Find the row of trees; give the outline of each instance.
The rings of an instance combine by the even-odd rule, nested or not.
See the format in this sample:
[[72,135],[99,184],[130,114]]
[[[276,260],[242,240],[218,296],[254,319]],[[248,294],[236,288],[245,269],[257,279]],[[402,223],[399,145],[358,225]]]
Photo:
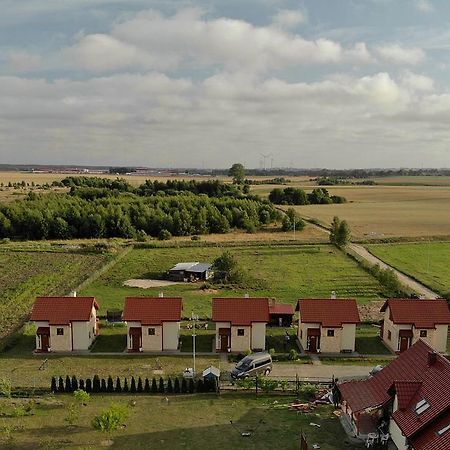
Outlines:
[[143,381],[141,377],[136,378],[132,376],[130,380],[126,378],[122,379],[118,376],[115,382],[110,375],[106,380],[96,375],[92,378],[82,379],[78,380],[75,376],[69,376],[56,378],[52,376],[51,385],[51,391],[54,393],[72,393],[80,390],[89,393],[130,393],[165,394],[213,392],[216,390],[216,383],[212,381],[200,379],[196,380],[182,378],[181,380],[177,377],[173,379],[169,377],[168,379],[159,378],[159,380],[146,378]]
[[268,202],[246,199],[239,199],[226,197],[218,198],[190,195],[140,197],[130,193],[124,193],[116,197],[90,200],[74,196],[55,194],[39,195],[33,194],[27,199],[0,206],[0,238],[9,237],[28,239],[41,239],[54,238],[58,239],[115,237],[132,238],[142,234],[156,237],[162,234],[179,236],[196,234],[227,233],[233,228],[254,232],[262,226],[281,219],[281,213]]
[[329,192],[324,188],[316,188],[311,193],[307,193],[303,190],[298,188],[288,187],[283,189],[279,188],[276,188],[271,191],[269,195],[269,199],[273,204],[288,205],[296,205],[319,204],[346,203],[346,198],[339,196],[330,196]]

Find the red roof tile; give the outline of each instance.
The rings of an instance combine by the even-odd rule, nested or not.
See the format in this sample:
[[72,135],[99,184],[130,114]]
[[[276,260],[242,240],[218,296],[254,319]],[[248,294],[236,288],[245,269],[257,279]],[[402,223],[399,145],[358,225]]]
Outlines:
[[356,300],[352,299],[299,299],[297,305],[296,310],[300,312],[300,319],[302,323],[319,323],[324,327],[340,327],[346,323],[355,324],[360,323],[360,319],[358,310]]
[[274,314],[279,315],[294,315],[294,308],[292,305],[288,304],[278,304],[276,303],[269,306],[269,311],[270,315]]
[[434,328],[438,324],[450,324],[450,312],[446,299],[440,299],[426,300],[420,299],[393,299],[388,299],[380,310],[383,312],[389,307],[390,313],[390,319],[397,324],[413,324],[417,328]]
[[141,322],[142,325],[160,325],[164,322],[177,322],[181,320],[182,306],[182,299],[178,297],[171,298],[167,297],[127,297],[125,300],[125,305],[123,313],[123,320]]
[[[353,412],[359,411],[385,404],[397,393],[401,408],[393,413],[393,418],[406,437],[420,436],[427,431],[440,416],[450,409],[450,362],[440,354],[436,354],[435,363],[429,364],[429,354],[434,351],[424,341],[420,340],[369,380],[343,383],[339,385],[343,399],[347,401]],[[425,400],[430,404],[429,408],[419,415],[415,411],[416,404],[421,400]],[[447,447],[414,446],[414,450],[421,450]]]
[[92,307],[98,308],[99,307],[95,297],[37,297],[32,310],[31,317],[31,321],[48,321],[50,325],[60,325],[69,324],[74,321],[89,321],[91,315]]
[[267,298],[212,298],[212,320],[215,322],[229,322],[233,325],[241,325],[246,326],[251,325],[252,322],[269,322],[269,302]]
[[449,410],[441,417],[435,421],[425,430],[410,439],[411,444],[415,450],[450,450],[450,429],[448,429],[440,435],[437,433],[442,430],[450,424],[450,407]]

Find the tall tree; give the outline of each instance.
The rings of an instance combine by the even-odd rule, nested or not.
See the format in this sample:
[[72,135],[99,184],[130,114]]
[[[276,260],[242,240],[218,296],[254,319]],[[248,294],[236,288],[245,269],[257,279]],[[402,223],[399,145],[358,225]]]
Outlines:
[[231,176],[233,179],[233,183],[236,184],[241,184],[244,182],[245,176],[245,169],[243,165],[239,163],[234,163],[228,172],[228,176]]

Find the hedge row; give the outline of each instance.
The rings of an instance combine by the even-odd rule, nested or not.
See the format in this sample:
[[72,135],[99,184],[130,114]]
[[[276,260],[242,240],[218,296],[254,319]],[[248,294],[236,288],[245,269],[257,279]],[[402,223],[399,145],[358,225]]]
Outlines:
[[110,375],[106,380],[96,375],[92,378],[82,379],[78,380],[76,376],[66,376],[65,380],[60,376],[58,380],[52,376],[51,385],[51,391],[54,393],[70,393],[80,389],[90,393],[119,393],[176,394],[180,393],[185,394],[191,393],[216,392],[216,384],[214,381],[199,379],[195,381],[191,379],[169,378],[165,380],[160,377],[158,381],[153,377],[150,382],[148,377],[143,381],[141,377],[131,377],[130,381],[126,378],[122,379],[118,376],[115,382]]

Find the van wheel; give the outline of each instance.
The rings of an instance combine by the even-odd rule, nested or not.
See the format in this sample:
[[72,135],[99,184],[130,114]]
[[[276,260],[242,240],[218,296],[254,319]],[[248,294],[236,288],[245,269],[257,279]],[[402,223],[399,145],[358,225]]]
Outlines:
[[270,374],[271,370],[272,369],[267,368],[264,372],[264,375],[267,376]]

